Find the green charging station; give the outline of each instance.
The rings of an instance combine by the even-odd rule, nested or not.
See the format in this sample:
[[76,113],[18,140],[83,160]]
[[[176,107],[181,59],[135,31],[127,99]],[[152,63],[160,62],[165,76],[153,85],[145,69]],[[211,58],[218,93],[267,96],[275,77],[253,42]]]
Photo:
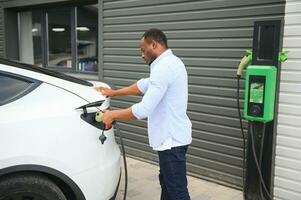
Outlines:
[[[271,179],[273,175],[272,172],[272,165],[273,147],[275,143],[275,131],[277,107],[276,103],[278,97],[277,93],[279,86],[279,75],[280,63],[287,59],[286,51],[279,53],[280,47],[280,40],[281,20],[273,21],[259,21],[254,23],[253,42],[253,46],[252,51],[247,51],[240,63],[237,72],[237,101],[238,113],[244,148],[243,149],[243,186],[244,200],[272,200],[273,196]],[[241,77],[243,68],[246,67],[245,88],[243,118],[248,121],[247,131],[248,137],[245,136],[242,119],[240,111],[239,90],[239,81]],[[247,146],[245,143],[247,137]]]
[[244,109],[244,118],[251,121],[255,121],[268,122],[273,120],[274,116],[274,110],[276,86],[277,70],[276,66],[266,66],[252,65],[247,67],[246,74],[245,88]]

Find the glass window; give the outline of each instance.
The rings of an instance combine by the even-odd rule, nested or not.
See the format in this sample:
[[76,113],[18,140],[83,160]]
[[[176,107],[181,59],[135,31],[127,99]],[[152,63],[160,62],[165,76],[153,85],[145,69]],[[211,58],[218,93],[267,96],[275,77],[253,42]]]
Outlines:
[[0,105],[2,105],[12,101],[13,100],[17,99],[20,96],[30,88],[31,83],[26,81],[14,78],[0,73]]
[[57,66],[67,68],[72,68],[71,42],[71,8],[56,8],[47,12],[48,18],[48,44],[49,48],[48,55],[48,66]]
[[76,29],[77,33],[77,54],[78,52],[77,59],[78,67],[79,71],[83,71],[96,72],[98,71],[98,42],[98,8],[97,4],[95,5],[91,5],[81,6],[77,7],[77,25]]
[[43,65],[42,54],[42,25],[41,21],[42,17],[42,12],[40,11],[26,11],[28,12],[23,12],[19,13],[20,27],[19,35],[20,39],[20,61],[31,64],[34,64],[38,66],[42,66]]
[[46,67],[55,67],[55,69],[63,69],[69,71],[75,71],[95,73],[98,71],[98,4],[93,4],[89,5],[83,5],[66,7],[52,8],[37,9],[30,11],[19,12],[19,33],[20,55],[20,59],[23,63],[34,64],[37,66]]

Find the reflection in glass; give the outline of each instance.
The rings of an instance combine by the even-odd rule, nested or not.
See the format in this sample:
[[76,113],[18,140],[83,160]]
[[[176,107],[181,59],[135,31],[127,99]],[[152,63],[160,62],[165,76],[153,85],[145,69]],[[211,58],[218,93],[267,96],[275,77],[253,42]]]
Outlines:
[[97,56],[98,54],[98,26],[97,21],[98,23],[98,10],[97,5],[91,5],[81,6],[77,7],[77,25],[76,29],[77,33],[77,45],[78,59],[77,64],[78,62],[78,68],[80,71],[91,72],[98,72],[98,64],[97,66],[98,60]]
[[71,8],[56,8],[56,9],[48,11],[48,37],[49,53],[48,57],[49,61],[49,66],[55,66],[67,68],[72,68],[71,44]]

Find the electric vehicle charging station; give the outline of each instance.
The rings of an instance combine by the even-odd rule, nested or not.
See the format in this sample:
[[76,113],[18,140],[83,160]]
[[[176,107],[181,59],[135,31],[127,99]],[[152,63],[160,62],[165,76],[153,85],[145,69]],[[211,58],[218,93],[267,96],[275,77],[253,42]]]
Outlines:
[[245,67],[251,62],[251,65],[247,67],[246,72],[245,86],[244,107],[243,117],[248,121],[248,144],[246,148],[239,105],[239,95],[237,98],[241,128],[244,141],[244,161],[243,165],[245,166],[245,155],[246,157],[246,166],[243,172],[244,176],[243,181],[244,200],[272,200],[271,188],[272,164],[272,156],[274,141],[274,128],[275,124],[274,115],[276,109],[275,104],[277,97],[277,89],[278,85],[277,81],[279,76],[279,61],[284,62],[287,58],[286,53],[279,53],[280,45],[280,35],[281,21],[261,21],[254,24],[253,47],[252,52],[247,52],[247,54],[242,60],[237,71],[238,83],[238,96],[239,94],[239,82],[242,70]]

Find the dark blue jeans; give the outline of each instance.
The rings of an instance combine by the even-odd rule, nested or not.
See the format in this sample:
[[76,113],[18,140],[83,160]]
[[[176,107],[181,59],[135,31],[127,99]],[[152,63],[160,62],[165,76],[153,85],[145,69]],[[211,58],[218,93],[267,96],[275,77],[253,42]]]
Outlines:
[[187,188],[186,165],[186,154],[188,146],[178,146],[180,147],[175,147],[170,150],[158,151],[159,158],[159,162],[160,170],[159,179],[161,187],[161,200],[190,200],[189,192]]

